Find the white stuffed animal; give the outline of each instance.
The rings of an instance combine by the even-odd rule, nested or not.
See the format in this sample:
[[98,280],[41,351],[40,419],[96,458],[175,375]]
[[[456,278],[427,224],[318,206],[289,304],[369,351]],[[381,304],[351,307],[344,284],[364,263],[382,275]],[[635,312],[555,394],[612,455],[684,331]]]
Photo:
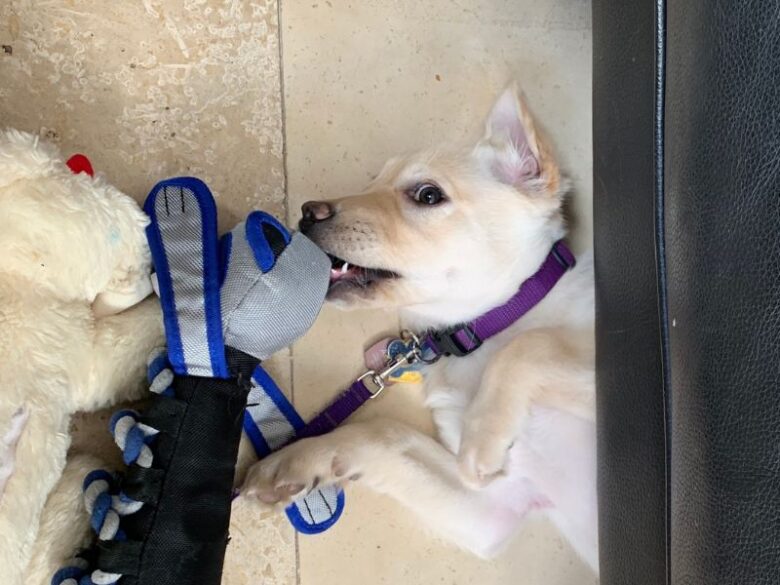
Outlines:
[[90,461],[74,460],[74,469],[55,490],[66,463],[71,415],[76,411],[93,410],[141,396],[146,358],[151,349],[163,343],[160,309],[155,299],[139,302],[150,294],[150,258],[143,229],[149,222],[133,200],[102,180],[85,173],[74,174],[56,149],[32,135],[11,130],[0,133],[0,564],[3,584],[45,583],[62,558],[44,559],[39,555],[69,555],[86,530],[86,516],[79,516],[77,486]]

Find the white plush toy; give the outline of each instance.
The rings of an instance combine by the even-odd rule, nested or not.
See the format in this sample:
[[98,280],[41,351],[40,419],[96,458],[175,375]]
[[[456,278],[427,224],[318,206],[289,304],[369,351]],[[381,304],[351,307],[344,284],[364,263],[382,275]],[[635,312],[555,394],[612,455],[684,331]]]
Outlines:
[[99,178],[71,171],[57,150],[32,135],[11,130],[0,133],[0,568],[3,584],[46,584],[53,571],[84,537],[87,521],[80,508],[79,481],[94,462],[78,458],[71,463],[74,469],[62,478],[69,442],[69,422],[73,412],[96,409],[141,396],[146,358],[152,348],[163,343],[159,304],[153,299],[140,303],[151,291],[149,280],[150,260],[144,230],[148,220],[133,200]]

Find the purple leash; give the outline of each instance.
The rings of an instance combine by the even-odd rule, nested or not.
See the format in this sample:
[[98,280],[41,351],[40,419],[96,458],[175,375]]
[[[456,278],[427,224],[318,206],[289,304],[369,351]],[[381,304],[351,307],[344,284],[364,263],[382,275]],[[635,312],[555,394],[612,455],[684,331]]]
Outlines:
[[557,241],[536,273],[522,283],[518,291],[504,304],[489,311],[471,322],[442,330],[427,332],[419,342],[416,338],[410,352],[389,363],[381,372],[369,371],[359,378],[314,418],[296,433],[296,439],[321,435],[333,430],[370,399],[376,397],[386,386],[385,379],[398,368],[416,361],[431,363],[445,356],[463,357],[478,349],[484,341],[503,331],[519,320],[541,301],[553,288],[564,274],[576,264],[575,257],[563,241]]
[[375,396],[377,392],[372,393],[367,387],[363,380],[357,380],[344,392],[332,401],[330,405],[311,420],[295,434],[297,439],[316,436],[328,433],[336,428],[367,401]]

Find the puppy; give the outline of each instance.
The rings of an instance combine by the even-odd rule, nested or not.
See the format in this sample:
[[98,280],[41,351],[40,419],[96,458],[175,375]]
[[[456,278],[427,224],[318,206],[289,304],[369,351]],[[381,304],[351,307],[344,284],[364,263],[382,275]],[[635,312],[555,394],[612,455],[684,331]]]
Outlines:
[[[267,505],[285,506],[318,483],[334,483],[354,479],[411,507],[437,533],[484,558],[497,554],[533,509],[547,514],[591,567],[597,571],[594,336],[594,299],[592,259],[585,255],[530,312],[468,356],[444,358],[426,370],[425,394],[438,430],[438,442],[392,419],[348,424],[325,436],[301,440],[257,463],[248,474],[246,492]],[[551,151],[514,86],[500,95],[488,118],[484,137],[473,148],[462,151],[443,148],[391,159],[361,195],[304,204],[301,229],[335,259],[328,300],[342,307],[399,308],[406,327],[419,332],[465,323],[506,302],[541,265],[555,242],[566,235],[561,202],[567,186]]]

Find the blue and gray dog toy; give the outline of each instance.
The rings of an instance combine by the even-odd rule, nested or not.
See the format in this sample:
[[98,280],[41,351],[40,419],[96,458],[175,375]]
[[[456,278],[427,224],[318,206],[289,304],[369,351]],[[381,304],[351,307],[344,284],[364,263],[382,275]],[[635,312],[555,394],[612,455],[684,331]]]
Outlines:
[[[97,549],[55,575],[52,585],[147,585],[219,585],[227,540],[235,465],[242,428],[246,431],[260,457],[287,443],[304,423],[259,363],[295,340],[313,324],[326,295],[331,265],[327,255],[301,234],[291,234],[271,216],[257,211],[219,240],[214,200],[205,184],[194,178],[176,178],[156,184],[144,206],[152,221],[147,231],[158,281],[168,349],[149,361],[150,389],[158,396],[143,414],[125,410],[112,416],[111,429],[129,468],[121,478],[98,470],[84,479],[85,499],[98,540]],[[344,505],[343,494],[332,487],[313,491],[288,509],[288,516],[298,530],[308,533],[320,532],[336,522]]]

